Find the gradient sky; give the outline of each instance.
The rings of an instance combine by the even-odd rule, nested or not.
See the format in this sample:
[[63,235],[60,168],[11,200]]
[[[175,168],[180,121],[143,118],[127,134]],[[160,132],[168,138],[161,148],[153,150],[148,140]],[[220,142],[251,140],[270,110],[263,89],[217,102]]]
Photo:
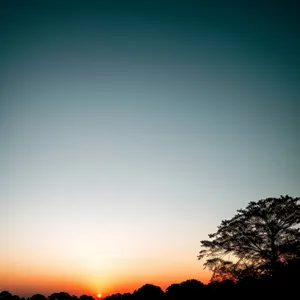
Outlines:
[[251,201],[288,194],[295,197],[300,195],[300,84],[300,30],[299,5],[294,1],[260,1],[214,2],[208,5],[190,1],[175,2],[136,1],[111,1],[111,6],[102,1],[81,5],[74,1],[8,1],[1,1],[0,13],[0,288],[24,297],[37,293],[49,294],[62,290],[74,295],[103,293],[131,292],[146,283],[156,284],[165,289],[169,284],[194,278],[207,283],[211,275],[197,259],[201,241],[215,231],[222,220],[233,216],[238,208],[243,208]]

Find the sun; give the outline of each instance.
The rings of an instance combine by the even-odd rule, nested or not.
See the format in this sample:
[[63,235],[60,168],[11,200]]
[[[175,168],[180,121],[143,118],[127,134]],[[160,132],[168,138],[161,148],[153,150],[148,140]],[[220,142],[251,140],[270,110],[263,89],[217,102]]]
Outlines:
[[99,299],[103,296],[99,293],[97,295],[98,300]]

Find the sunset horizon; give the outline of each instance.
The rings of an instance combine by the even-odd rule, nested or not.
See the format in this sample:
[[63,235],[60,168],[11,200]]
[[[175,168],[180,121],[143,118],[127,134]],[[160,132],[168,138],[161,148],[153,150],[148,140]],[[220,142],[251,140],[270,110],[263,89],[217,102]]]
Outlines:
[[[209,283],[211,275],[209,272],[203,272],[207,274],[201,278],[196,278],[188,276],[175,276],[175,281],[169,278],[144,280],[143,279],[125,280],[122,286],[123,281],[119,278],[115,278],[119,285],[113,283],[111,287],[109,283],[101,289],[92,288],[84,286],[79,282],[68,282],[67,277],[63,280],[53,283],[49,286],[47,286],[48,281],[40,277],[36,280],[43,281],[43,283],[34,283],[25,287],[17,287],[15,285],[3,285],[0,291],[7,291],[14,295],[27,299],[37,294],[41,294],[48,298],[51,294],[63,292],[67,293],[71,296],[75,296],[79,297],[83,295],[91,296],[95,299],[103,299],[110,295],[119,293],[121,294],[134,292],[143,286],[147,284],[158,286],[165,292],[167,288],[173,284],[179,284],[192,279],[197,280],[205,284]],[[101,293],[101,297],[97,296]],[[101,287],[101,284],[97,285]],[[70,286],[67,289],[66,286]]]

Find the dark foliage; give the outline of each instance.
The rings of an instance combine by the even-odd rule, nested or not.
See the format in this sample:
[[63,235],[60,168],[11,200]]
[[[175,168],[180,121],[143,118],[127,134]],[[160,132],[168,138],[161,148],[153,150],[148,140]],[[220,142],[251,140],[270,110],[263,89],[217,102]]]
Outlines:
[[[238,280],[244,277],[250,277],[259,278],[263,275],[277,276],[278,271],[281,270],[283,264],[287,264],[291,260],[296,259],[300,257],[300,198],[293,198],[287,195],[279,198],[269,198],[260,200],[257,202],[250,202],[246,209],[240,209],[236,215],[231,219],[222,221],[216,233],[209,234],[210,240],[202,240],[201,245],[202,249],[199,254],[198,259],[207,258],[204,266],[210,269],[213,273],[212,280],[214,281],[227,279]],[[229,255],[234,258],[232,261],[223,258]]]
[[[212,281],[208,284],[204,284],[200,281],[193,279],[188,280],[181,283],[177,283],[171,284],[164,293],[160,287],[150,284],[146,284],[132,293],[119,293],[111,295],[102,300],[148,300],[152,299],[159,300],[190,300],[203,299],[206,297],[230,299],[240,299],[253,297],[253,299],[268,299],[265,295],[273,296],[276,298],[289,298],[290,295],[297,294],[299,289],[300,279],[298,275],[300,268],[300,259],[294,259],[282,266],[276,281],[271,275],[264,275],[259,278],[251,277],[244,277],[236,281],[226,279],[222,281]],[[64,292],[51,294],[48,299],[66,299],[72,299],[77,296],[71,296]],[[0,300],[13,300],[13,295],[7,291],[0,292]],[[45,296],[36,294],[26,300],[46,300]],[[93,296],[83,295],[77,299],[88,300],[94,300]]]

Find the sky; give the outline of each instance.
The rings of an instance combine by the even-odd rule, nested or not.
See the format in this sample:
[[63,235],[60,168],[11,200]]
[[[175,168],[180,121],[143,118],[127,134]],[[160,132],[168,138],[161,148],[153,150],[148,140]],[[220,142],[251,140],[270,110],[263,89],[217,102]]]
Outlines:
[[294,1],[158,1],[96,1],[31,1],[3,0],[0,5],[0,283],[0,289],[26,297],[39,292],[47,296],[54,292],[64,291],[73,295],[133,292],[147,282],[164,288],[192,278],[208,283],[211,275],[197,259],[201,240],[208,239],[208,234],[216,231],[222,220],[233,217],[238,209],[243,208],[251,201],[288,194],[293,197],[300,196],[300,84],[299,4]]

